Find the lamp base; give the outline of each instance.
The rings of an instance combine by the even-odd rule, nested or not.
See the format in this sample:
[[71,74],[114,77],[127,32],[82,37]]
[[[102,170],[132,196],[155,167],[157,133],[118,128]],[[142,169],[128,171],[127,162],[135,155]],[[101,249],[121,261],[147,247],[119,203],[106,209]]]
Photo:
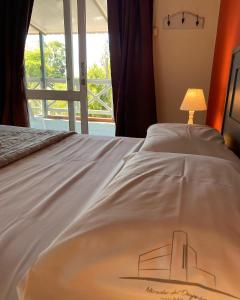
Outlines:
[[189,116],[188,123],[189,125],[193,125],[194,124],[193,119],[194,121],[194,115],[195,111],[189,111]]

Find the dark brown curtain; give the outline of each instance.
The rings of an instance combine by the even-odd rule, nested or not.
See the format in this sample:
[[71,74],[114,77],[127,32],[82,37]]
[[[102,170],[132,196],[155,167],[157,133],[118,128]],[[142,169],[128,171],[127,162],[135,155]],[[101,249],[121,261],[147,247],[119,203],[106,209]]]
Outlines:
[[0,3],[0,124],[20,126],[28,126],[29,124],[27,102],[24,84],[24,52],[25,42],[28,30],[34,0],[1,0]]
[[156,115],[153,62],[152,32],[153,14],[153,0],[108,0],[108,20],[110,43],[110,53],[113,91],[114,113],[116,125],[116,135],[120,136],[139,137],[145,137],[147,128],[157,120]]

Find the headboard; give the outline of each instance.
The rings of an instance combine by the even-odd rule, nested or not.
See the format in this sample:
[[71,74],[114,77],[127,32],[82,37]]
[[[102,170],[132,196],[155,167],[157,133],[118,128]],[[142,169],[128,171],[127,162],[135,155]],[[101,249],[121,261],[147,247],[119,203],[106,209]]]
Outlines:
[[239,49],[234,50],[232,58],[231,70],[229,79],[227,96],[226,100],[224,118],[223,122],[222,131],[226,145],[240,157],[240,47]]

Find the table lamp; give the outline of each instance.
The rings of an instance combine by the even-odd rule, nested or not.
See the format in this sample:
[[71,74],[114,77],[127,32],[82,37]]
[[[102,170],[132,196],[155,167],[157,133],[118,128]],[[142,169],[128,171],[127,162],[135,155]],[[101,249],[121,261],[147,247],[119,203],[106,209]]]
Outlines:
[[193,120],[195,111],[203,111],[207,110],[207,108],[203,90],[201,89],[195,89],[189,88],[185,96],[181,105],[180,110],[187,111],[189,111],[189,117],[188,124],[193,124]]

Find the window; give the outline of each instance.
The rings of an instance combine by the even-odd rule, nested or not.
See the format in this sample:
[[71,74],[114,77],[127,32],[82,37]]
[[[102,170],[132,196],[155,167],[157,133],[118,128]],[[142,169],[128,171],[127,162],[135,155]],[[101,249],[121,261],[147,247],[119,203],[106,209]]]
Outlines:
[[81,133],[85,133],[105,135],[114,135],[115,127],[113,121],[113,112],[108,41],[107,16],[106,0],[35,0],[25,51],[25,62],[28,103],[31,127],[61,130],[74,130]]

